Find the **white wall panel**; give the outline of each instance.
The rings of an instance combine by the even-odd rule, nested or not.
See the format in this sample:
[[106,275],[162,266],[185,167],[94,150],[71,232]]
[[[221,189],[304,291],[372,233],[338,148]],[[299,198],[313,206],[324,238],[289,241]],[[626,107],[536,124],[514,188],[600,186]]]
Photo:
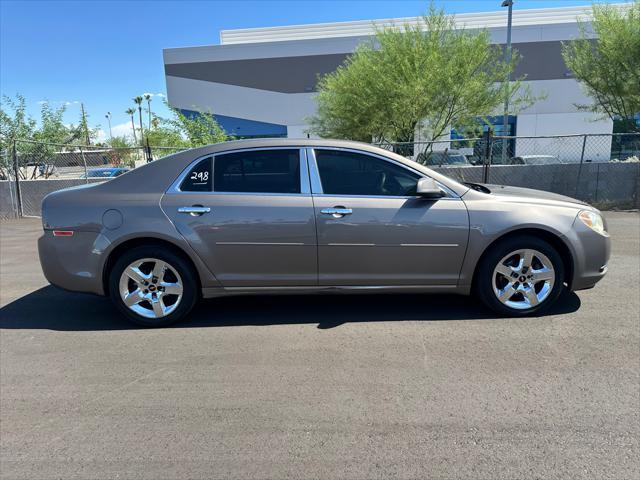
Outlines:
[[301,124],[297,125],[287,125],[287,137],[289,138],[320,138],[311,134],[307,137],[307,131],[309,128],[309,126],[305,124]]
[[612,133],[613,123],[610,119],[604,119],[597,115],[587,112],[564,112],[552,114],[520,114],[517,118],[517,136],[524,136],[547,135],[566,135],[587,133],[588,134],[608,134]]
[[[420,17],[405,17],[392,19],[366,20],[271,27],[225,30],[220,32],[221,43],[226,45],[235,44],[269,42],[308,39],[373,35],[376,28],[400,26],[404,24],[417,25],[421,21]],[[563,7],[536,9],[520,9],[516,7],[513,18],[514,33],[524,26],[575,24],[576,16],[587,22],[591,16],[591,7],[587,6]],[[466,13],[454,15],[457,26],[471,29],[478,28],[502,28],[507,22],[507,8],[502,8],[489,12]],[[614,4],[621,9],[629,8],[628,4]]]
[[[333,54],[340,53],[350,53],[362,42],[372,38],[368,35],[360,36],[330,37],[307,39],[275,41],[188,47],[180,48],[168,48],[163,50],[164,63],[169,64],[265,58],[274,58],[296,56]],[[576,37],[578,33],[577,24],[572,23],[567,24],[535,25],[517,27],[512,30],[512,40],[514,44],[529,42],[552,41],[568,40]],[[489,30],[492,43],[506,43],[506,27],[494,27]]]
[[580,84],[574,78],[566,78],[568,79],[542,80],[524,82],[524,85],[529,86],[534,96],[545,96],[530,107],[522,111],[521,114],[541,114],[564,113],[575,113],[579,111],[576,105],[586,104],[590,104],[594,101],[585,94]]
[[265,122],[287,125],[297,125],[304,124],[304,119],[314,114],[315,110],[315,104],[312,93],[303,93],[289,94],[216,83],[175,77],[167,76],[167,93],[170,100],[170,104],[174,107],[199,111],[209,111],[218,114]]
[[300,40],[230,45],[218,45],[178,48],[163,49],[164,64],[170,64],[233,60],[288,57],[295,56],[320,55],[352,52],[360,42],[368,39],[368,37],[345,37],[343,38],[324,38],[309,40]]
[[[572,113],[519,115],[517,121],[517,136],[550,136],[584,134],[611,134],[613,125],[610,119],[602,119],[595,115],[587,112]],[[516,141],[516,155],[533,155],[544,154],[555,155],[563,162],[576,162],[581,160],[583,137],[577,137],[522,139]],[[596,161],[608,161],[611,149],[611,136],[602,136],[590,138],[585,150],[585,160]]]

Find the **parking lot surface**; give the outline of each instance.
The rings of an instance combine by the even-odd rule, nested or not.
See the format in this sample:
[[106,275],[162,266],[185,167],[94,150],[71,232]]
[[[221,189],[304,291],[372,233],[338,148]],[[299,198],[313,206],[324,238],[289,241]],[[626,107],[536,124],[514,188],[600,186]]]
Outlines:
[[138,329],[121,320],[107,299],[65,292],[47,285],[38,263],[35,243],[41,228],[38,220],[2,222],[0,241],[0,473],[2,478],[100,478],[559,478],[640,478],[640,222],[638,213],[608,213],[607,217],[613,240],[613,255],[608,276],[594,289],[567,295],[546,317],[519,319],[496,318],[472,298],[405,295],[238,297],[203,302],[188,322],[164,329]]

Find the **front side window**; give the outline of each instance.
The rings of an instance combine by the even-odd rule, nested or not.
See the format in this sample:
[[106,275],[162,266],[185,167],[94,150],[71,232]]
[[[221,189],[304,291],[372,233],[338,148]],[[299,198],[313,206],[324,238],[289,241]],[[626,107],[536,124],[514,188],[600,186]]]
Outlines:
[[257,150],[217,155],[215,159],[214,172],[214,191],[219,192],[274,193],[288,194],[301,192],[300,177],[300,154],[298,149],[274,149],[272,150]]
[[335,195],[397,196],[412,196],[416,194],[417,182],[421,176],[402,167],[385,160],[365,154],[346,151],[315,149],[315,155],[324,194]]
[[212,163],[212,159],[209,157],[198,162],[189,172],[180,185],[180,190],[184,192],[207,192],[211,191],[212,185],[212,173],[211,169]]

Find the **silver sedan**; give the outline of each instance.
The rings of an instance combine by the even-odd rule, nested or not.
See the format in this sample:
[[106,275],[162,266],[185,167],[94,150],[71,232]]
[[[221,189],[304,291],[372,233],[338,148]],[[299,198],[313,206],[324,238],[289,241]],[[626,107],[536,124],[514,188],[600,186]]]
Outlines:
[[48,281],[67,290],[110,296],[118,310],[134,322],[147,326],[167,325],[187,316],[199,299],[235,294],[360,291],[476,294],[488,307],[505,316],[536,315],[555,302],[564,289],[579,290],[593,287],[606,273],[611,244],[604,220],[596,209],[579,201],[551,193],[511,187],[462,184],[393,153],[365,144],[344,141],[273,139],[228,142],[185,151],[142,166],[108,182],[57,191],[43,199],[43,235],[39,241],[40,262]]

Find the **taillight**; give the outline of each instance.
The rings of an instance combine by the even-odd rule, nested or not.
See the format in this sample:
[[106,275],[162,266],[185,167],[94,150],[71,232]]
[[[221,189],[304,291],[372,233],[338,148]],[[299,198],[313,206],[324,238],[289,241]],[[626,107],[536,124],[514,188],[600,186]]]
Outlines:
[[68,237],[73,236],[74,232],[73,231],[63,230],[54,230],[53,232],[53,236],[58,237]]

